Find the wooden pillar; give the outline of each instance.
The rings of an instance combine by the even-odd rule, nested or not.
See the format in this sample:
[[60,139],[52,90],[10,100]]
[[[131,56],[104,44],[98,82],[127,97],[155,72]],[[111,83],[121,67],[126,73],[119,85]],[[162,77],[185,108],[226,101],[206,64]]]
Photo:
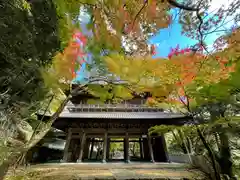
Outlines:
[[150,157],[149,149],[148,140],[147,138],[143,138],[143,148],[144,160],[146,161],[150,161],[151,158]]
[[107,142],[108,134],[109,133],[105,132],[104,137],[103,151],[103,157],[102,162],[105,163],[106,163],[107,147]]
[[140,153],[141,160],[143,160],[143,147],[142,138],[139,138],[139,141]]
[[129,139],[128,132],[125,133],[124,146],[124,158],[125,162],[129,163],[130,162],[129,151]]
[[72,134],[72,129],[70,128],[69,127],[68,132],[65,145],[64,149],[63,158],[61,161],[62,162],[68,162],[68,153],[69,155],[68,151],[69,153],[69,148],[71,140]]
[[168,152],[165,138],[164,134],[161,135],[163,145],[164,153],[165,151],[166,162],[170,162],[169,156]]
[[149,151],[151,159],[151,160],[154,164],[155,160],[154,162],[154,157],[152,145],[151,140],[151,136],[148,135],[148,141]]
[[91,148],[90,152],[89,159],[92,159],[92,155],[94,147],[95,139],[96,138],[92,138],[91,144]]
[[89,155],[89,152],[91,140],[90,138],[86,138],[84,146],[84,150],[83,159],[88,159]]
[[79,157],[77,161],[78,162],[82,162],[83,154],[84,146],[86,137],[86,133],[84,132],[83,131],[81,140],[80,145],[80,150]]
[[106,159],[109,160],[110,150],[110,138],[107,138],[107,148]]

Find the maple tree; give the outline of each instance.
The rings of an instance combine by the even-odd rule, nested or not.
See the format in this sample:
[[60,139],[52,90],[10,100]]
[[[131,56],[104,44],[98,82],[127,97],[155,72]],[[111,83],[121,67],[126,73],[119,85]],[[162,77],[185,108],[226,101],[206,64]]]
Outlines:
[[[109,56],[105,59],[110,71],[118,77],[130,83],[137,92],[150,92],[152,97],[148,99],[148,104],[179,111],[184,113],[193,117],[193,123],[200,123],[205,120],[197,118],[199,114],[199,108],[204,110],[204,106],[210,107],[211,120],[213,124],[205,124],[204,127],[219,135],[221,140],[220,147],[221,151],[218,156],[212,151],[210,146],[205,139],[203,135],[201,125],[197,129],[191,126],[192,130],[197,131],[209,153],[214,166],[216,178],[219,178],[216,165],[216,161],[220,164],[222,173],[227,175],[233,179],[231,153],[229,149],[229,144],[225,143],[229,141],[227,133],[229,129],[218,124],[227,123],[231,123],[235,124],[234,116],[223,115],[221,111],[211,109],[223,107],[219,103],[226,107],[232,103],[230,97],[239,92],[239,84],[237,80],[239,69],[239,29],[224,37],[227,43],[227,48],[220,50],[208,55],[202,53],[200,46],[199,51],[195,52],[188,48],[184,49],[177,47],[172,49],[167,59],[153,59],[150,57],[131,57],[119,55],[113,55]],[[161,131],[162,128],[169,129],[177,127],[152,127],[151,132]],[[226,108],[223,112],[227,112]]]
[[[186,96],[189,102],[203,104],[210,101],[212,96],[215,101],[220,97],[219,93],[209,96],[209,89],[224,87],[224,98],[228,92],[226,87],[232,87],[232,84],[236,85],[236,79],[237,75],[231,76],[235,80],[229,81],[229,73],[240,67],[236,61],[239,51],[239,35],[230,33],[230,47],[214,54],[206,56],[201,52],[196,53],[189,49],[182,50],[175,48],[169,56],[170,60],[166,59],[153,59],[149,56],[156,54],[156,50],[154,45],[149,46],[147,42],[149,37],[153,36],[161,29],[169,26],[173,18],[168,11],[172,8],[180,8],[180,22],[183,26],[183,33],[199,40],[198,50],[205,49],[204,37],[219,29],[222,25],[225,15],[232,15],[237,8],[238,2],[233,3],[231,9],[218,9],[216,13],[206,20],[203,12],[208,9],[209,1],[185,1],[181,4],[173,0],[127,0],[123,1],[103,0],[73,0],[65,1],[59,0],[47,2],[43,0],[26,0],[22,1],[12,1],[5,8],[13,9],[16,13],[14,17],[18,20],[12,29],[14,33],[5,34],[19,34],[17,41],[4,34],[1,39],[3,43],[2,50],[3,65],[7,70],[2,74],[6,80],[11,81],[4,73],[12,69],[12,65],[22,73],[22,69],[18,68],[14,60],[21,58],[25,63],[29,59],[28,67],[31,71],[24,79],[32,75],[39,80],[41,86],[35,85],[33,89],[47,90],[51,96],[46,98],[43,103],[49,109],[50,104],[55,104],[55,111],[46,124],[42,124],[40,129],[38,125],[35,131],[23,146],[17,146],[12,156],[4,162],[6,167],[17,159],[19,155],[26,152],[40,140],[49,130],[52,124],[57,118],[70,98],[80,91],[86,90],[95,95],[103,102],[110,100],[119,100],[132,98],[132,92],[123,85],[102,87],[79,85],[72,91],[68,97],[58,99],[51,94],[61,94],[61,90],[68,89],[70,83],[76,76],[75,72],[85,60],[86,50],[93,54],[93,61],[98,69],[104,68],[107,64],[110,71],[123,80],[127,80],[135,92],[139,93],[147,91],[152,93],[152,98],[148,101],[150,105],[159,105],[159,101],[165,102],[169,105],[182,105],[181,110],[187,106],[177,96]],[[90,39],[79,34],[81,28],[78,21],[79,11],[82,7],[91,17],[87,26],[93,34]],[[21,28],[22,23],[27,21],[31,19],[27,25],[30,31],[25,32],[25,28]],[[6,29],[6,23],[12,25],[7,17],[1,25]],[[32,97],[25,90],[28,102],[33,103]],[[8,92],[7,86],[3,86],[0,92]],[[21,117],[26,118],[29,114],[23,113]],[[34,63],[40,66],[31,69]],[[196,92],[198,85],[203,88]],[[43,24],[49,29],[45,33],[46,27],[42,28]],[[51,9],[46,13],[41,13],[47,9]],[[46,87],[43,87],[42,81],[43,79]],[[234,86],[233,91],[239,91]],[[235,22],[239,21],[236,15]],[[5,173],[6,168],[0,171]],[[54,56],[56,50],[60,51]],[[82,48],[81,43],[87,48]],[[104,71],[105,76],[109,71]],[[18,32],[19,28],[24,31]],[[96,79],[88,82],[98,81]]]

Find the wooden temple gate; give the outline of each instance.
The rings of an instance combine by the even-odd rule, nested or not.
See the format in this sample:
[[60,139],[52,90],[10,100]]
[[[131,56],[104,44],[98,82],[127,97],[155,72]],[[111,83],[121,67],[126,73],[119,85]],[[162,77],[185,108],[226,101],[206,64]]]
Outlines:
[[[94,144],[99,143],[103,143],[101,162],[107,162],[112,160],[109,157],[110,147],[110,143],[123,143],[124,158],[124,162],[130,162],[131,160],[129,153],[129,144],[132,142],[139,143],[140,151],[140,156],[139,161],[160,162],[168,162],[168,158],[165,140],[163,135],[161,136],[148,136],[148,128],[152,126],[152,124],[144,123],[140,125],[139,120],[105,120],[101,119],[97,120],[86,120],[81,120],[81,123],[73,122],[67,131],[67,136],[63,156],[62,162],[82,162],[87,161],[93,159],[92,155]],[[119,140],[120,137],[123,140]]]
[[[68,104],[58,118],[53,124],[54,128],[64,131],[66,134],[66,141],[62,159],[61,162],[85,162],[93,159],[92,154],[95,143],[102,143],[102,151],[100,161],[103,162],[107,162],[111,161],[110,155],[110,143],[117,142],[123,143],[124,161],[128,162],[132,161],[129,151],[129,147],[131,142],[139,143],[140,151],[139,161],[160,162],[168,162],[168,157],[165,139],[163,135],[148,135],[148,129],[156,125],[160,125],[164,124],[169,125],[182,125],[189,118],[180,114],[165,112],[163,110],[156,107],[147,107],[143,104],[146,98],[138,97],[132,99],[121,104],[109,104],[93,105],[87,104],[87,101],[92,98],[92,95],[81,94],[71,99],[71,103]],[[47,115],[44,119],[48,119]],[[42,119],[39,114],[39,119]],[[122,138],[120,140],[115,138]]]

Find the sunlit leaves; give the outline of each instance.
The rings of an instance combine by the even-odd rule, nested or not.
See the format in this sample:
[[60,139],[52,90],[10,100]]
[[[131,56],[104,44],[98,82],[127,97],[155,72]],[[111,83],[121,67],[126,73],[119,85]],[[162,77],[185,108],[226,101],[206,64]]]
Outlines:
[[103,102],[108,99],[112,99],[113,95],[110,91],[109,93],[109,87],[105,86],[103,86],[96,84],[92,84],[88,85],[88,92],[93,95],[93,96],[98,98]]
[[59,18],[59,22],[58,20],[59,25],[58,34],[61,40],[62,49],[63,48],[68,45],[68,43],[73,33],[76,28],[79,28],[78,20],[77,19],[79,15],[79,13],[80,3],[76,0],[62,1],[64,0],[56,0],[54,2],[56,9],[57,14]]
[[[224,85],[223,82],[230,78],[231,73],[235,71],[236,63],[230,59],[226,58],[224,55],[228,54],[228,52],[217,52],[214,54],[208,56],[204,55],[200,52],[191,52],[190,49],[184,49],[182,50],[177,47],[173,49],[170,53],[169,59],[153,59],[146,57],[131,57],[116,55],[112,55],[105,58],[107,64],[110,71],[116,75],[122,80],[125,80],[130,83],[136,90],[136,92],[150,92],[153,98],[157,101],[162,103],[165,102],[176,107],[180,105],[184,108],[188,107],[192,108],[198,104],[196,103],[204,103],[210,100],[213,102],[227,97],[229,93],[229,85]],[[156,104],[153,99],[148,101],[149,104]],[[212,84],[220,84],[214,88]],[[219,87],[221,90],[221,85],[223,91],[219,93]]]
[[162,2],[155,0],[141,1],[137,0],[117,1],[108,0],[100,1],[96,0],[90,3],[86,2],[80,3],[89,10],[89,12],[92,16],[91,20],[88,26],[92,30],[96,43],[100,44],[111,49],[118,51],[122,50],[122,38],[123,36],[133,43],[135,42],[139,49],[144,49],[144,51],[148,51],[146,47],[143,44],[147,45],[147,37],[157,32],[159,28],[164,28],[168,26],[170,22],[170,17],[167,12],[169,8],[169,4],[166,2]]
[[25,0],[21,0],[24,2],[22,2],[23,4],[23,8],[26,10],[30,10],[31,8],[30,4],[26,1]]
[[98,99],[89,102],[94,104],[101,101],[102,103],[110,101],[113,103],[116,102],[120,102],[124,100],[132,99],[133,97],[133,96],[130,90],[124,85],[103,85],[95,84],[92,84],[88,85],[88,92],[96,98]]
[[86,55],[84,51],[87,39],[78,31],[76,29],[73,34],[71,39],[69,41],[68,45],[64,50],[63,52],[58,52],[54,57],[51,66],[43,68],[42,69],[42,74],[45,80],[45,85],[49,88],[53,90],[58,90],[58,88],[64,89],[69,88],[69,84],[71,84],[71,82],[76,76],[76,71],[78,71],[83,63],[85,62],[85,57]]
[[113,88],[113,93],[116,98],[124,99],[124,100],[128,99],[132,99],[133,98],[133,94],[132,96],[131,91],[122,85],[115,85]]

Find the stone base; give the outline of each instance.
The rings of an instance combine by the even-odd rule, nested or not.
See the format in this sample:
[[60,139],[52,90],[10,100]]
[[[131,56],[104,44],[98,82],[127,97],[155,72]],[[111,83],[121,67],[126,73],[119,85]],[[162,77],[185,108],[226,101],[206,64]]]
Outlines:
[[155,161],[153,160],[150,161],[153,163],[155,163]]
[[77,163],[82,163],[82,161],[83,160],[79,159],[78,158]]
[[67,161],[62,159],[61,158],[60,163],[66,163]]

